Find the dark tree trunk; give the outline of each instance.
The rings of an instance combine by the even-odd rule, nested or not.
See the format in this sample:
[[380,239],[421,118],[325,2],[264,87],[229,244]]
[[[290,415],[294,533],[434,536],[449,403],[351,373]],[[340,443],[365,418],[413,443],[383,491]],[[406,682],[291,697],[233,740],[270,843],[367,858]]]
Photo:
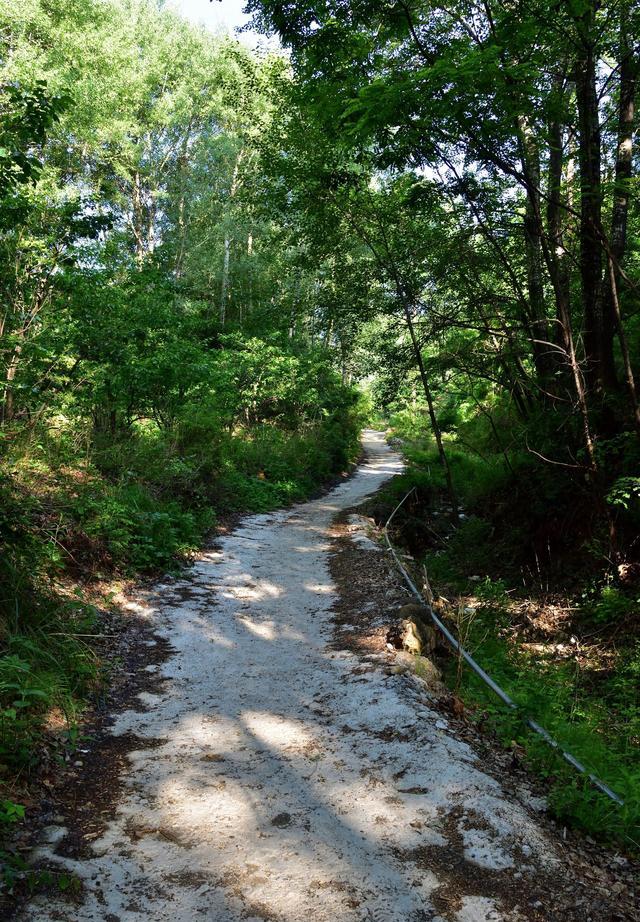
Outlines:
[[607,259],[608,269],[604,291],[604,310],[614,317],[622,354],[626,384],[636,428],[640,433],[640,411],[631,361],[623,323],[618,294],[621,280],[620,268],[626,249],[630,188],[633,165],[633,141],[635,93],[638,74],[638,59],[634,54],[629,35],[628,12],[624,6],[620,18],[620,40],[618,138],[615,172],[614,198]]
[[581,205],[580,214],[580,268],[584,322],[584,344],[587,367],[587,377],[590,388],[602,392],[615,389],[617,385],[613,352],[615,321],[602,296],[602,274],[603,264],[601,202],[601,138],[596,81],[595,24],[597,0],[590,0],[581,21],[581,46],[576,63],[576,94],[578,114]]
[[447,490],[451,501],[454,518],[458,518],[458,502],[448,460],[442,439],[442,435],[435,411],[431,390],[422,355],[421,347],[416,335],[410,308],[405,301],[403,305],[405,318],[410,335],[415,357],[428,406],[428,410],[432,428],[436,441],[440,462],[443,468],[447,485]]
[[542,253],[542,226],[540,218],[540,156],[537,142],[528,119],[521,116],[518,120],[518,131],[523,172],[525,178],[527,193],[526,211],[524,221],[524,229],[527,275],[527,284],[530,319],[530,333],[534,363],[543,388],[544,393],[548,393],[552,383],[553,361],[544,291]]
[[[547,217],[547,233],[549,244],[549,270],[553,287],[556,306],[556,330],[553,338],[557,345],[568,355],[570,346],[569,339],[569,331],[565,330],[564,320],[570,313],[570,275],[567,251],[564,246],[563,223],[563,212],[561,194],[563,166],[563,124],[560,117],[554,117],[549,125],[549,148]],[[562,88],[558,86],[558,95],[562,94]]]

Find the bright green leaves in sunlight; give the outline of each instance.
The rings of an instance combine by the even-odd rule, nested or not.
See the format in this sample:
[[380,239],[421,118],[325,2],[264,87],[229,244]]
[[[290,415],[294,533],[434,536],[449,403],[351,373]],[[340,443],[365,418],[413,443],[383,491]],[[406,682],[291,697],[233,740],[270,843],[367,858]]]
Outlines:
[[[0,788],[15,770],[28,774],[47,747],[56,757],[74,746],[78,710],[105,677],[87,635],[101,634],[101,619],[84,600],[86,585],[142,571],[172,568],[199,545],[218,515],[232,510],[267,509],[302,498],[347,467],[357,453],[361,412],[348,355],[354,324],[337,322],[348,275],[337,262],[319,265],[292,218],[286,192],[265,165],[282,159],[283,140],[275,129],[291,81],[287,62],[279,57],[257,57],[241,44],[190,25],[158,0],[27,0],[23,3],[0,0],[0,495]],[[51,712],[65,724],[64,734],[49,730]]]

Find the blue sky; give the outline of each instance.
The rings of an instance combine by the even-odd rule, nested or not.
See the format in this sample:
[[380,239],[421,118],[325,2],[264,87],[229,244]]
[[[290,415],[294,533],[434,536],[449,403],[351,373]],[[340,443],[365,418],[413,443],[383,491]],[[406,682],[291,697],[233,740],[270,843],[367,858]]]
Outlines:
[[[208,0],[168,0],[167,5],[176,9],[186,18],[196,23],[204,24],[213,31],[226,28],[231,34],[235,28],[244,25],[250,19],[242,11],[246,0]],[[254,46],[260,38],[254,33],[248,33],[237,37],[253,46]]]

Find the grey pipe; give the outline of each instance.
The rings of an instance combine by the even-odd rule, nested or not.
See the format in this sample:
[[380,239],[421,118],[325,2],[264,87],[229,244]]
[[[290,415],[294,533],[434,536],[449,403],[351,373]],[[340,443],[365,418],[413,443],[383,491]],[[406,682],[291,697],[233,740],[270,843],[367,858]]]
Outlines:
[[[495,694],[511,709],[518,711],[519,707],[503,689],[491,678],[463,647],[438,617],[414,583],[395,550],[389,538],[388,527],[397,512],[415,489],[415,486],[403,498],[390,515],[383,529],[383,533],[388,547],[408,586],[421,605],[427,609],[434,624],[456,651]],[[588,771],[582,763],[571,754],[563,749],[544,728],[531,718],[525,718],[526,724],[543,739],[552,748],[558,751],[566,762],[582,774],[586,775],[596,788],[620,806],[624,806],[624,801],[610,788],[596,776]]]

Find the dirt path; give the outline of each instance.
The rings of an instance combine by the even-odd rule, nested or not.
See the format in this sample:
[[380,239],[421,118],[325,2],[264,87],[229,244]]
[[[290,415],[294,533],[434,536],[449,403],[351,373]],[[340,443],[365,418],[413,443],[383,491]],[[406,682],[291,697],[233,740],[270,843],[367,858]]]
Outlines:
[[[40,855],[65,866],[84,881],[82,904],[40,899],[32,903],[22,918],[42,922],[50,920],[214,920],[220,922],[251,920],[377,922],[472,922],[553,918],[548,909],[532,902],[528,884],[553,873],[557,858],[535,816],[483,772],[470,748],[456,737],[410,677],[387,674],[376,662],[330,647],[334,593],[328,570],[329,526],[336,513],[358,502],[401,469],[401,463],[377,433],[365,433],[366,461],[352,478],[325,497],[281,513],[251,516],[215,550],[204,553],[185,579],[158,586],[148,605],[159,634],[172,643],[175,653],[160,669],[165,681],[157,695],[141,696],[146,709],[127,711],[118,718],[113,733],[141,738],[145,747],[132,752],[118,812],[85,861],[55,856],[66,830],[48,828],[49,846]],[[456,881],[465,878],[464,895],[456,891]]]

